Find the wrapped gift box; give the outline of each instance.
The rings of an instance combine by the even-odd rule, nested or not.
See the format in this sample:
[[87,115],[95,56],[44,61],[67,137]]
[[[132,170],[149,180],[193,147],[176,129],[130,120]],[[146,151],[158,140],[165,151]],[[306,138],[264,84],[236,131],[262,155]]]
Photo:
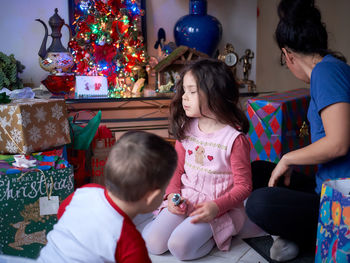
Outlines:
[[57,99],[53,100],[41,99],[17,99],[8,104],[4,104],[0,105],[0,110],[1,114],[0,121],[0,153],[13,154],[25,154],[40,151],[70,143],[70,139],[69,126],[67,118],[67,113],[65,101]]
[[41,199],[48,200],[48,193],[51,200],[56,200],[58,204],[71,194],[74,188],[73,168],[70,167],[62,169],[57,169],[40,172],[41,171],[34,171],[26,173],[20,173],[8,175],[0,174],[0,254],[13,255],[24,257],[34,258],[38,257],[40,250],[47,242],[46,235],[57,221],[57,210],[54,212],[47,211],[47,207],[41,203],[43,203]]
[[[268,96],[263,96],[247,100],[247,114],[250,124],[250,128],[248,134],[248,139],[251,145],[251,160],[263,160],[277,163],[284,153],[306,146],[311,142],[309,133],[307,117],[307,112],[310,99],[309,89],[303,88],[285,92],[272,94]],[[315,170],[315,166],[308,166],[303,168],[304,172],[308,173]]]

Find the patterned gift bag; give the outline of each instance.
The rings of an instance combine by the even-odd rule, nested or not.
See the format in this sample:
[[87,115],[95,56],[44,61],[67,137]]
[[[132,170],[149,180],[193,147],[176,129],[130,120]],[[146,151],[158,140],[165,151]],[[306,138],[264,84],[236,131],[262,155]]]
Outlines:
[[49,200],[56,201],[55,205],[57,205],[72,193],[74,188],[73,179],[73,167],[68,168],[44,171],[34,171],[20,174],[20,173],[8,175],[0,174],[0,254],[13,255],[23,257],[34,258],[38,257],[40,250],[47,242],[46,235],[57,221],[57,206],[48,207]]
[[92,143],[93,155],[91,159],[92,173],[91,182],[103,185],[105,184],[104,169],[105,164],[106,164],[109,153],[113,146],[116,140],[111,131],[104,125],[100,125],[97,133]]
[[320,205],[320,210],[318,224],[315,262],[318,263],[322,262],[333,263],[346,263],[350,262],[350,178],[346,179],[330,180],[325,182],[322,186]]

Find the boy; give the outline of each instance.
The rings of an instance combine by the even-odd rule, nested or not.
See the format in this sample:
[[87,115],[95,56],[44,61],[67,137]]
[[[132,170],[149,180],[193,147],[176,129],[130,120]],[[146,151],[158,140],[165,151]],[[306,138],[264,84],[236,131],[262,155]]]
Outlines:
[[177,161],[177,154],[173,147],[157,135],[139,131],[125,133],[114,145],[109,155],[105,168],[105,188],[96,184],[90,184],[78,189],[61,204],[58,213],[59,221],[48,235],[48,243],[41,251],[38,261],[43,262],[131,262],[151,262],[144,241],[132,221],[137,214],[150,212],[156,209],[163,199],[166,187],[176,167]]

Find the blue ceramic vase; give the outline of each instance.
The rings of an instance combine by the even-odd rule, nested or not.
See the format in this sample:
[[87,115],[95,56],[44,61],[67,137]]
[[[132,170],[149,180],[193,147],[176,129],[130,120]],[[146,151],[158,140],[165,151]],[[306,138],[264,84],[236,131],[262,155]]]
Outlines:
[[192,48],[194,48],[202,52],[207,54],[212,57],[214,54],[221,39],[222,35],[222,26],[220,22],[214,17],[207,14],[207,0],[189,0],[189,14],[182,17],[176,22],[174,29],[174,35],[175,41],[177,46],[183,45]]

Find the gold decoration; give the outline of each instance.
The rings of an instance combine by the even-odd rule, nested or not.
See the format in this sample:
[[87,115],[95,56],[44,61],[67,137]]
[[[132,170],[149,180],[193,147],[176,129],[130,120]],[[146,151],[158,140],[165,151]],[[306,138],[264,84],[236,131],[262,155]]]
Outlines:
[[48,219],[48,216],[40,217],[39,199],[35,202],[24,206],[24,209],[20,213],[24,220],[10,225],[18,230],[15,232],[14,242],[8,244],[8,246],[14,249],[19,250],[23,250],[22,245],[29,245],[35,243],[39,243],[44,245],[47,243],[46,234],[46,230],[39,231],[30,233],[26,233],[25,230],[26,226],[29,225],[31,220],[35,222],[42,221],[40,222],[45,222],[45,219]]
[[309,128],[305,121],[304,121],[300,129],[299,137],[302,138],[308,136],[309,136],[308,128]]
[[226,65],[230,67],[233,74],[236,79],[236,67],[238,60],[238,56],[236,52],[234,51],[234,47],[231,43],[227,43],[224,50],[220,55],[219,53],[218,59],[224,62],[225,62]]

